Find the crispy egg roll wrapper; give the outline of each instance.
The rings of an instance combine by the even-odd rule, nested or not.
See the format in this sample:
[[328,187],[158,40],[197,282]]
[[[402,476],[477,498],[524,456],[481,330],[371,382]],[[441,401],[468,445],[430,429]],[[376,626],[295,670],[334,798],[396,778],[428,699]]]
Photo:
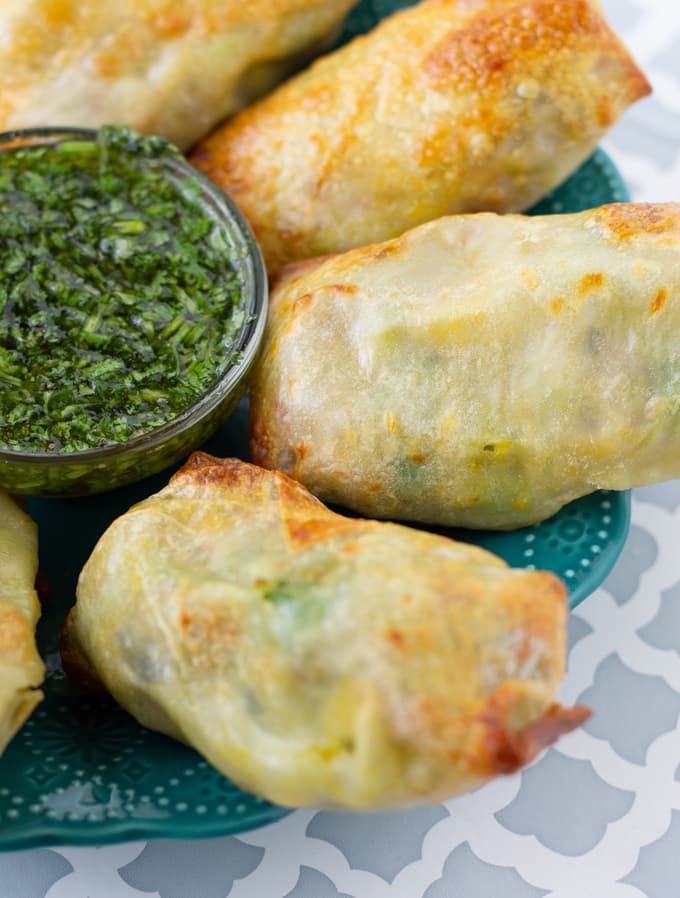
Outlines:
[[187,149],[225,118],[272,87],[304,58],[324,47],[356,0],[136,0],[3,0],[0,11],[0,130],[46,126],[96,127],[109,123],[124,124],[144,133],[160,134]]
[[651,87],[594,3],[578,0],[427,0],[384,20],[375,30],[329,55],[220,128],[198,147],[191,160],[235,199],[253,226],[271,273],[291,261],[339,251],[394,237],[417,225],[451,213],[486,211],[524,211],[570,175],[592,152],[600,138],[630,104],[649,93]]
[[358,249],[321,263],[304,263],[286,272],[273,293],[264,349],[255,374],[251,396],[251,454],[256,463],[281,470],[304,483],[316,496],[371,516],[482,529],[512,529],[546,519],[570,501],[600,488],[619,490],[680,477],[680,205],[616,204],[576,214],[532,217],[486,214],[442,218],[386,243]]
[[44,678],[44,666],[35,646],[35,630],[40,613],[40,604],[34,587],[38,566],[37,529],[28,515],[6,494],[0,492],[0,755],[43,696],[39,688]]
[[566,602],[564,585],[552,574],[509,569],[504,562],[482,549],[398,525],[345,518],[330,511],[289,477],[232,459],[218,460],[198,452],[165,488],[118,519],[101,538],[80,577],[77,604],[69,619],[63,640],[70,666],[98,675],[117,700],[143,724],[189,743],[237,785],[284,805],[379,809],[436,801],[475,787],[498,774],[513,772],[589,715],[586,709],[565,710],[553,702],[564,670]]

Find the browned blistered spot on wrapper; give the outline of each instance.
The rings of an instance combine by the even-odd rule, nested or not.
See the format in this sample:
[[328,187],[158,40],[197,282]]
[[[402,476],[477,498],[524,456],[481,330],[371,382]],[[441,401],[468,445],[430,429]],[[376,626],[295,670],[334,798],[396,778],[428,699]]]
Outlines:
[[596,110],[598,123],[603,129],[607,129],[615,122],[618,117],[618,115],[609,97],[604,96],[598,100]]
[[33,639],[33,633],[25,617],[16,609],[9,607],[0,607],[0,657],[15,660],[21,663],[29,663],[34,656]]
[[680,204],[674,203],[659,204],[639,203],[633,204],[621,203],[607,205],[593,211],[592,215],[594,220],[609,230],[614,238],[621,241],[638,237],[642,234],[657,235],[663,237],[673,231],[674,227],[680,220]]
[[356,295],[359,291],[359,287],[355,284],[338,283],[340,284],[332,284],[325,286],[325,289],[334,291],[335,292],[348,295]]
[[256,488],[261,484],[265,471],[253,465],[248,465],[236,459],[218,459],[206,453],[200,452],[194,452],[182,468],[171,479],[170,483],[189,477],[198,483],[213,484],[226,483],[230,485],[246,485]]
[[515,732],[509,730],[499,709],[495,709],[491,700],[479,718],[486,726],[486,747],[489,764],[489,772],[500,774],[512,774],[528,764],[544,749],[551,745],[562,736],[572,731],[584,723],[591,715],[590,709],[580,706],[569,709],[553,703],[544,716]]
[[580,296],[583,297],[588,293],[601,288],[604,284],[605,277],[601,272],[585,274],[579,284],[578,291]]
[[190,647],[192,666],[218,666],[227,653],[231,652],[238,646],[241,636],[240,622],[220,608],[217,612],[207,608],[183,610],[180,615],[179,622],[184,638]]
[[588,39],[601,43],[610,39],[610,32],[605,22],[586,0],[533,0],[535,1],[483,12],[445,38],[425,60],[425,71],[435,82],[444,81],[461,89],[483,89],[502,82],[508,69],[519,64],[524,65],[527,58],[557,59],[569,48]]
[[650,309],[650,314],[655,314],[661,310],[665,304],[668,294],[666,288],[661,287],[658,291],[654,299],[651,304]]
[[167,5],[166,9],[159,10],[149,15],[147,20],[150,27],[161,36],[170,38],[179,36],[187,31],[190,27],[192,23],[191,15],[187,11],[179,9],[176,3],[172,3]]

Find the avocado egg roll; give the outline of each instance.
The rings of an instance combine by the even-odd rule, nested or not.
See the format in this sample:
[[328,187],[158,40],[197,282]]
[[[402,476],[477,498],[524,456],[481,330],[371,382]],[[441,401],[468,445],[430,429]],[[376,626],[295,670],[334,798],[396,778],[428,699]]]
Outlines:
[[482,549],[398,525],[346,518],[328,510],[299,484],[282,475],[233,459],[219,460],[197,452],[166,487],[116,520],[98,542],[79,579],[77,603],[65,627],[64,650],[71,665],[99,676],[116,699],[143,724],[188,743],[237,785],[283,805],[375,809],[438,801],[527,764],[541,749],[588,718],[587,708],[564,709],[553,702],[564,670],[566,603],[565,586],[551,573],[509,569],[503,561]]
[[357,249],[323,262],[301,263],[285,272],[274,289],[264,346],[251,391],[251,456],[256,463],[285,471],[325,501],[346,506],[369,516],[484,529],[513,529],[545,519],[572,500],[600,488],[622,490],[680,476],[680,204],[615,204],[580,213],[531,217],[487,213],[440,218],[387,243]]
[[426,0],[383,21],[371,32],[327,56],[210,135],[195,151],[190,160],[218,183],[236,201],[252,225],[271,273],[289,262],[385,240],[429,220],[453,213],[524,211],[564,180],[589,156],[604,133],[633,102],[650,92],[649,84],[594,3],[576,0]]
[[324,47],[356,0],[144,0],[5,0],[0,5],[0,130],[48,126],[97,127],[105,123],[125,124],[140,132],[161,135],[186,150],[227,116],[269,90],[300,62]]

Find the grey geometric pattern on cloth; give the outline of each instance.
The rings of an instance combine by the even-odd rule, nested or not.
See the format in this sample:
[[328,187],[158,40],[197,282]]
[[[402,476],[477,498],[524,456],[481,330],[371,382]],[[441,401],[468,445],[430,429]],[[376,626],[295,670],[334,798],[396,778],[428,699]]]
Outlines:
[[[680,547],[680,481],[634,491],[632,532],[620,560],[605,584],[571,615],[569,670],[560,697],[566,704],[583,701],[595,708],[593,720],[543,755],[526,771],[439,806],[400,813],[359,816],[299,811],[263,829],[228,838],[193,842],[132,843],[101,848],[59,848],[0,854],[0,898],[364,898],[674,898],[680,894]],[[680,200],[680,2],[676,0],[602,0],[611,23],[632,50],[654,85],[655,94],[629,111],[604,142],[637,201]]]

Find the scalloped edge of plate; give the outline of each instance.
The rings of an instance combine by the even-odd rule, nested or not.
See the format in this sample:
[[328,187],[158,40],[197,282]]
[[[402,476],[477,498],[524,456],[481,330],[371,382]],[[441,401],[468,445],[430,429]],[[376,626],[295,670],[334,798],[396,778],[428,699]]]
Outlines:
[[569,610],[572,611],[601,586],[613,569],[619,558],[625,546],[629,534],[631,518],[632,496],[631,491],[611,492],[612,502],[616,507],[612,509],[612,520],[616,525],[605,550],[598,557],[597,564],[590,569],[594,575],[578,582],[569,592]]

